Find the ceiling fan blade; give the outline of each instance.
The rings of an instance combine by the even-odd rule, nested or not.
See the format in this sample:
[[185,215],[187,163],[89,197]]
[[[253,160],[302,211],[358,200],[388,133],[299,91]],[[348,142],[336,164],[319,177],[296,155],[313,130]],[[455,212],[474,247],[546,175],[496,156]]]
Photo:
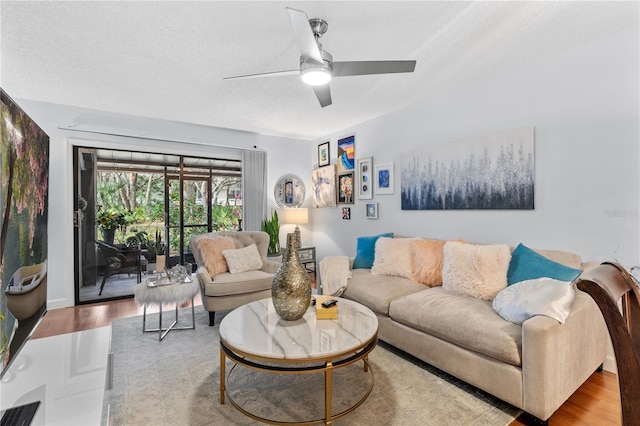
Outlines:
[[394,73],[404,73],[413,72],[415,68],[416,62],[415,60],[404,60],[400,61],[347,61],[333,62],[333,77],[347,76]]
[[267,77],[274,77],[290,75],[299,75],[300,71],[297,69],[295,70],[277,71],[273,72],[261,73],[245,75],[228,77],[224,77],[223,80],[244,79],[258,78]]
[[300,49],[302,56],[306,58],[310,58],[315,61],[321,64],[323,63],[321,54],[315,38],[311,29],[308,18],[305,12],[290,8],[287,8],[287,10],[293,29],[295,39]]
[[313,89],[320,103],[321,107],[325,107],[331,105],[332,101],[331,96],[329,84],[318,86],[312,86]]

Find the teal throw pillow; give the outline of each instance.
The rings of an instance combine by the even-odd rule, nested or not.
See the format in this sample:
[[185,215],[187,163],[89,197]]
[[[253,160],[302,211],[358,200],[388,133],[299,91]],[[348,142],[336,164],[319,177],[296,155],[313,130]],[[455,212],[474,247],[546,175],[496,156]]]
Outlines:
[[373,236],[359,237],[357,240],[357,247],[356,254],[353,265],[353,269],[370,269],[373,265],[375,257],[375,245],[378,238],[383,237],[393,238],[393,233],[384,233]]
[[520,243],[512,253],[507,275],[508,286],[523,281],[546,277],[561,281],[571,282],[577,278],[582,271],[581,270],[572,268],[551,260]]

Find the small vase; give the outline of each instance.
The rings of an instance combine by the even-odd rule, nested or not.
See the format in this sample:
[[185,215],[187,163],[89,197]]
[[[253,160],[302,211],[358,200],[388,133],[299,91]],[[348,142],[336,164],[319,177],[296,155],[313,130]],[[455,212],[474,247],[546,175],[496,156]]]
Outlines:
[[166,256],[164,255],[157,255],[156,258],[156,269],[155,269],[157,273],[161,273],[164,272],[166,265]]
[[311,301],[311,281],[306,270],[301,263],[299,257],[297,244],[297,240],[294,233],[289,233],[287,236],[287,248],[286,255],[275,275],[272,284],[272,297],[275,309],[278,314],[283,320],[294,321],[302,318],[309,306]]
[[114,228],[104,229],[106,228],[101,228],[103,239],[107,244],[112,245],[114,244],[115,234],[115,230]]

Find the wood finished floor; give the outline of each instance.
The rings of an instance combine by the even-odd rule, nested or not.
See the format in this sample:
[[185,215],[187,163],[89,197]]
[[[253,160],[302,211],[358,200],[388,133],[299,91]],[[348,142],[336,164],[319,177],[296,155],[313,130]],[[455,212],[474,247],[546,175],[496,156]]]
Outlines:
[[[615,374],[606,371],[599,373],[594,373],[554,414],[549,420],[549,425],[554,426],[612,426],[621,424],[620,415],[619,394],[617,378]],[[142,315],[142,307],[138,306],[133,299],[126,299],[117,301],[59,309],[49,310],[35,331],[32,338],[39,338],[96,328],[111,325],[112,320],[133,316]],[[527,426],[535,424],[531,419],[522,416],[510,424],[512,426]],[[148,308],[148,312],[157,312],[157,308]],[[195,302],[199,306],[201,302],[198,295]]]

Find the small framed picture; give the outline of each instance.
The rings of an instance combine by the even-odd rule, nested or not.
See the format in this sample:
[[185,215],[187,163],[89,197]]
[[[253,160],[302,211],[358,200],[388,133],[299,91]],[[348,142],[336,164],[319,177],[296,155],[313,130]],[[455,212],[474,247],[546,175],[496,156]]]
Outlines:
[[328,141],[318,145],[318,166],[321,167],[326,166],[330,164],[330,141]]
[[369,219],[378,219],[378,203],[366,203],[366,218]]
[[358,160],[358,199],[372,199],[373,197],[372,177],[373,173],[373,161],[372,157],[366,157]]
[[388,163],[375,166],[374,182],[375,194],[377,195],[394,194],[394,167],[393,163]]
[[339,172],[337,176],[337,204],[354,204],[354,174],[353,170],[348,172]]
[[342,219],[345,220],[350,220],[351,218],[351,208],[349,207],[343,207],[342,210]]

